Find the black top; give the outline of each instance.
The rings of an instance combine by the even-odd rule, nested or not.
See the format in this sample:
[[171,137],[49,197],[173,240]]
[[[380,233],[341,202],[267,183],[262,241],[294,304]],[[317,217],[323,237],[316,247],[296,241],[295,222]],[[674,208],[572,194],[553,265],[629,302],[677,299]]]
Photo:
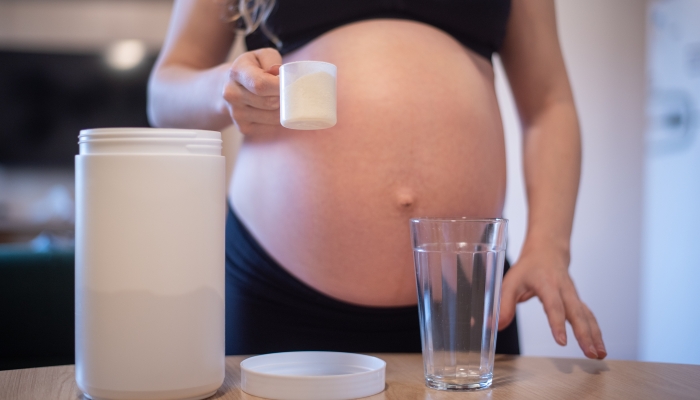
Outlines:
[[[490,60],[492,53],[499,50],[503,40],[510,11],[510,0],[277,0],[275,5],[266,22],[267,29],[280,40],[278,50],[283,55],[299,48],[326,32],[340,26],[357,21],[379,18],[393,18],[414,20],[434,26],[446,32],[474,51]],[[276,47],[268,37],[259,28],[245,38],[249,50],[267,47]]]

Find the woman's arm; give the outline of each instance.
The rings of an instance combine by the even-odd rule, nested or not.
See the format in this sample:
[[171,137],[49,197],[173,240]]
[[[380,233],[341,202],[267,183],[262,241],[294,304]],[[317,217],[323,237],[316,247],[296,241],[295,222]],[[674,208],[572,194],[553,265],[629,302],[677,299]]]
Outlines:
[[233,28],[223,20],[223,9],[218,2],[211,0],[176,0],[174,5],[169,28],[164,45],[151,75],[149,83],[148,110],[149,118],[153,126],[210,129],[218,130],[232,123],[221,94],[225,83],[227,66],[223,64],[233,43],[235,36]]
[[169,28],[164,45],[149,81],[148,114],[153,126],[220,130],[234,123],[243,134],[264,132],[279,124],[279,79],[273,66],[281,63],[281,57],[275,49],[263,49],[242,54],[232,63],[225,62],[236,36],[233,27],[222,19],[223,11],[220,2],[213,0],[176,0],[174,6]]
[[570,86],[558,40],[553,0],[513,0],[511,14],[501,55],[517,105],[524,133],[524,167],[529,211],[527,232],[520,258],[503,282],[500,326],[505,327],[513,320],[516,303],[538,296],[543,304],[555,340],[561,345],[567,344],[565,321],[569,321],[580,346],[587,357],[602,359],[607,355],[600,330],[593,314],[579,298],[568,271],[570,259],[570,241],[574,211],[580,177],[581,145],[578,121]]

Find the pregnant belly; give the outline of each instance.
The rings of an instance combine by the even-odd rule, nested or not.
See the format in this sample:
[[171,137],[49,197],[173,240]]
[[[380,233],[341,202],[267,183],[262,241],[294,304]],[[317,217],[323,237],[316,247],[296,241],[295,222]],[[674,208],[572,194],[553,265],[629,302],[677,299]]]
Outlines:
[[284,61],[317,60],[330,62],[338,66],[338,124],[331,129],[316,131],[294,131],[281,128],[275,134],[246,138],[241,148],[233,179],[231,198],[235,210],[262,246],[290,273],[313,288],[332,297],[355,304],[378,306],[397,306],[417,303],[408,219],[417,216],[451,216],[496,217],[501,215],[505,190],[505,159],[502,127],[493,84],[493,70],[487,61],[463,47],[449,35],[432,27],[411,21],[391,20],[371,20],[352,24],[331,31],[286,57]]

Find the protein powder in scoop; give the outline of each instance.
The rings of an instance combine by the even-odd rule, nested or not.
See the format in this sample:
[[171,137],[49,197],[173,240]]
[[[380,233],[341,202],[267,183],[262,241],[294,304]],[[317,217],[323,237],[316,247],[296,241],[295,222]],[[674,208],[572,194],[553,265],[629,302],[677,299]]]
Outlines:
[[303,61],[285,64],[280,69],[281,124],[286,128],[301,130],[316,130],[329,128],[335,125],[337,120],[336,103],[336,66],[330,63],[311,61]]

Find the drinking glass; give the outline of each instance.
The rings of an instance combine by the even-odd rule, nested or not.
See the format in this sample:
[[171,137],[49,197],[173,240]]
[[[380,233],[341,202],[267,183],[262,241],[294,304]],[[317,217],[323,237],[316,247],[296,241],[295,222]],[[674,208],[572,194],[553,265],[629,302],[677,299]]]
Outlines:
[[440,390],[464,390],[483,389],[489,387],[492,381],[502,278],[505,257],[507,220],[498,218],[492,219],[473,219],[459,218],[451,219],[417,218],[410,221],[415,265],[425,378],[427,387]]

